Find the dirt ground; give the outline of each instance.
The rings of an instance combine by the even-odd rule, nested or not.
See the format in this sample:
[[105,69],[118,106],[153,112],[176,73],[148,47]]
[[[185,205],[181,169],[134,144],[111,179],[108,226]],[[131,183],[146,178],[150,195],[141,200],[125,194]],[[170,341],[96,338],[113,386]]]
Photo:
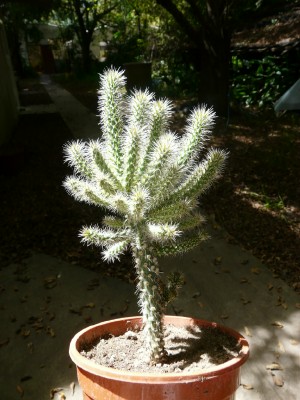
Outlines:
[[[300,178],[300,114],[289,113],[277,118],[272,111],[262,113],[248,112],[231,114],[229,120],[218,119],[212,144],[229,150],[230,156],[224,176],[218,183],[203,199],[202,205],[209,215],[209,219],[225,228],[233,241],[250,250],[275,273],[300,293]],[[127,255],[116,265],[105,265],[95,250],[82,246],[76,234],[82,225],[92,223],[100,219],[99,209],[77,203],[64,192],[61,183],[65,175],[70,172],[63,162],[62,145],[72,137],[59,114],[37,115],[22,115],[11,144],[1,152],[11,156],[1,157],[2,173],[0,177],[1,189],[1,215],[0,234],[1,238],[0,261],[2,266],[15,261],[19,262],[34,251],[40,251],[106,274],[133,279],[133,273],[130,260]],[[32,82],[22,82],[20,89],[21,105],[51,103],[50,98],[41,86]],[[63,85],[92,111],[97,113],[97,102],[96,89],[91,85],[73,83]],[[174,127],[181,127],[182,120],[189,103],[176,102],[177,112]]]

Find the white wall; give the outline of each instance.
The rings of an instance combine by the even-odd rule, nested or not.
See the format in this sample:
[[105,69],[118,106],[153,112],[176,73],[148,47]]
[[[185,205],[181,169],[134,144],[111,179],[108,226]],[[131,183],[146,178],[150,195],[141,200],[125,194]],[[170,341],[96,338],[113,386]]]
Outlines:
[[12,131],[15,126],[18,119],[19,109],[19,102],[14,73],[12,67],[9,50],[5,33],[3,22],[0,19],[0,145],[6,142],[9,138]]

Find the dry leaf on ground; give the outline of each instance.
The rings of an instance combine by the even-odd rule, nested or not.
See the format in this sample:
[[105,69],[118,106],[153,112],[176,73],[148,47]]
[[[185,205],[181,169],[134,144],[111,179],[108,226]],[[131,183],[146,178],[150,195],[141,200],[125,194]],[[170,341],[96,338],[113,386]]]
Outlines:
[[50,391],[50,400],[53,400],[55,396],[55,394],[56,394],[63,391],[63,388],[52,388]]
[[266,365],[266,369],[269,370],[283,370],[282,366],[278,363],[277,362],[273,362],[273,363]]
[[70,387],[70,388],[72,395],[74,395],[75,389],[75,382],[71,382]]
[[16,388],[18,393],[19,393],[20,397],[23,397],[24,395],[24,389],[19,385],[18,384]]
[[271,324],[271,325],[279,328],[283,328],[284,326],[281,322],[277,321],[276,321],[272,323]]
[[284,379],[280,376],[272,375],[273,381],[276,386],[281,387],[284,385]]
[[249,390],[253,390],[253,386],[249,384],[241,384],[244,389]]

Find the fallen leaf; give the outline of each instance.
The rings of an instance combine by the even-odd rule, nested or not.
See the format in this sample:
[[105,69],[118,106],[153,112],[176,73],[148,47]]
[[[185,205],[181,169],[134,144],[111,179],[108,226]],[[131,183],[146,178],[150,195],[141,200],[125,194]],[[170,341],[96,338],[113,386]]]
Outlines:
[[46,289],[50,289],[54,288],[57,284],[57,277],[55,276],[50,276],[44,279],[44,286]]
[[19,385],[18,384],[16,388],[21,397],[25,396],[24,395],[24,389]]
[[277,321],[276,321],[272,323],[271,324],[271,325],[279,328],[283,328],[284,326],[281,322]]
[[244,327],[245,333],[245,335],[249,337],[252,337],[252,333],[251,332],[247,326]]
[[227,319],[230,317],[228,315],[224,314],[219,317],[223,320],[223,319]]
[[289,342],[293,345],[297,345],[300,343],[298,341],[294,339],[290,339]]
[[230,273],[231,271],[230,270],[226,268],[222,268],[221,271],[224,273]]
[[248,300],[244,298],[241,298],[241,300],[243,304],[243,305],[247,305],[247,304],[251,303],[251,300]]
[[273,289],[274,288],[273,284],[269,283],[268,285],[268,289],[269,291]]
[[253,390],[253,386],[249,384],[242,384],[242,387],[247,390]]
[[216,265],[221,263],[222,261],[222,257],[220,256],[216,257],[214,260],[214,264]]
[[278,348],[281,353],[285,353],[285,349],[283,345],[279,340],[278,343]]
[[269,370],[283,370],[283,369],[279,363],[275,362],[272,363],[266,366],[266,369]]
[[70,384],[70,388],[72,395],[74,395],[75,389],[75,382],[73,382]]
[[33,352],[33,343],[31,342],[30,341],[27,345],[27,347],[31,355]]
[[27,337],[29,336],[31,332],[30,329],[22,329],[20,334],[22,335],[20,336]]
[[257,268],[251,268],[251,273],[256,274],[257,275],[261,273],[259,272],[261,272],[259,268],[255,267]]
[[50,327],[47,327],[47,331],[46,329],[47,335],[48,333],[51,337],[55,337],[56,336],[55,333],[54,329]]
[[80,309],[76,309],[71,307],[70,309],[69,307],[69,312],[74,314],[81,315],[82,315],[82,310]]
[[47,312],[49,320],[49,321],[53,321],[55,319],[55,315],[56,314],[52,313]]
[[66,400],[66,397],[64,393],[62,392],[63,393],[59,393],[59,400]]
[[10,340],[11,339],[7,338],[5,339],[0,341],[0,347],[4,346],[8,344]]
[[53,400],[55,396],[55,394],[63,391],[63,388],[52,388],[50,391],[50,400]]
[[88,303],[83,307],[88,308],[95,308],[95,303],[91,302],[89,303]]
[[282,377],[274,375],[272,375],[273,381],[276,386],[281,387],[284,385],[284,381]]

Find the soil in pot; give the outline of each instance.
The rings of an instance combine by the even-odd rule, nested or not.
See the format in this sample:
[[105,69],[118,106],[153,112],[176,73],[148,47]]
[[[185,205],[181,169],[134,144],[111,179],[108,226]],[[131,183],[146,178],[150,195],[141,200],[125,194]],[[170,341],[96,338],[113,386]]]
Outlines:
[[165,328],[165,340],[167,356],[163,363],[154,365],[149,362],[144,335],[142,331],[138,328],[129,330],[120,336],[114,336],[109,334],[81,349],[80,353],[87,358],[103,366],[134,372],[153,373],[171,373],[192,372],[207,369],[222,364],[229,360],[238,356],[241,349],[240,343],[233,337],[213,327],[177,327],[168,323]]

